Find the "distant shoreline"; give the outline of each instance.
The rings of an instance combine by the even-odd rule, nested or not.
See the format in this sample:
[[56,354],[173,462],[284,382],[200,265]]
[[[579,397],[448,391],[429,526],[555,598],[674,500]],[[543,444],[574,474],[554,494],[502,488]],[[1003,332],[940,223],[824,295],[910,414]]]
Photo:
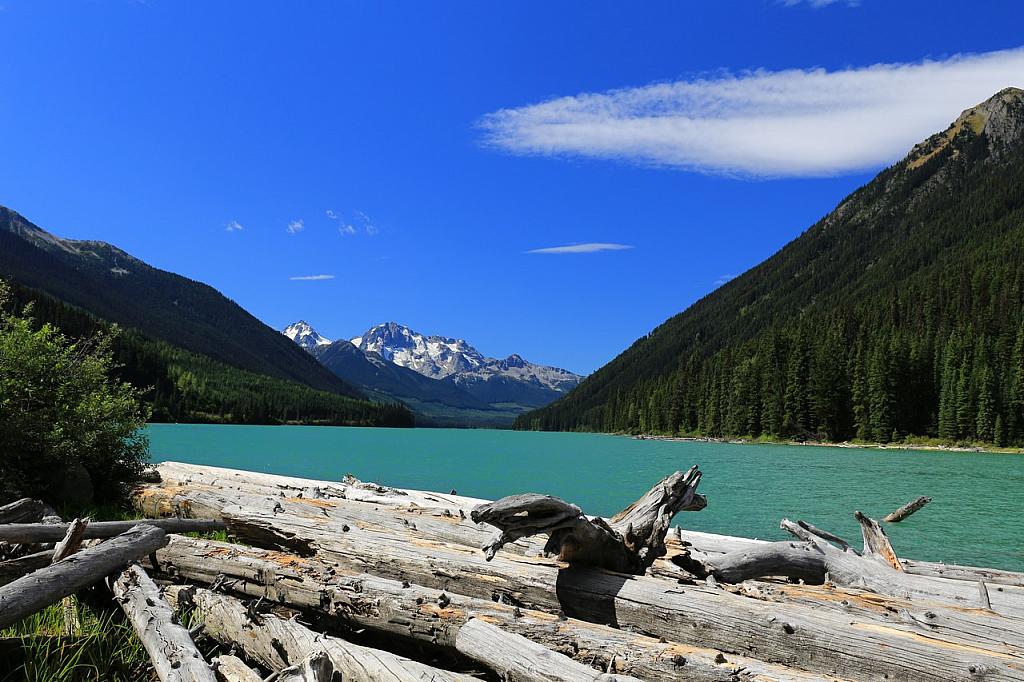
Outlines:
[[696,442],[744,445],[777,445],[827,447],[850,449],[906,450],[1020,455],[1024,453],[1023,448],[999,448],[994,446],[956,445],[901,443],[871,443],[804,441],[781,441],[734,438],[654,435],[650,434],[630,434],[620,433],[615,435],[625,436],[637,440],[651,440],[673,442]]

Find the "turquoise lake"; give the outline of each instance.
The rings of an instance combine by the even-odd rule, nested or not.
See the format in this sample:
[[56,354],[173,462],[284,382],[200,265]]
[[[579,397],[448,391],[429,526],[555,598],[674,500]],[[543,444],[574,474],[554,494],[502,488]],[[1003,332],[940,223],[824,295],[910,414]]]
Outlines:
[[148,427],[153,461],[171,460],[330,480],[352,473],[360,479],[400,487],[444,491],[490,499],[521,492],[538,492],[561,496],[591,514],[610,515],[627,505],[669,472],[698,464],[704,473],[700,488],[710,502],[704,511],[677,515],[675,525],[702,531],[766,539],[786,538],[778,526],[780,518],[802,519],[860,544],[854,509],[879,518],[921,494],[934,497],[932,503],[903,523],[885,526],[899,555],[909,558],[1024,570],[1024,455],[686,442],[644,441],[605,435],[440,429],[387,429],[326,427],[186,425],[155,424]]

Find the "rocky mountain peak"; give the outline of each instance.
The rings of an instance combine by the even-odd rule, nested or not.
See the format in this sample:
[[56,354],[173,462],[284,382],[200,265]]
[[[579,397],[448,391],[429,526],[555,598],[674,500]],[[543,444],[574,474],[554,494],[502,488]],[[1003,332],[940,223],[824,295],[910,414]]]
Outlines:
[[321,346],[325,346],[331,344],[331,340],[324,337],[316,331],[313,327],[303,320],[299,320],[283,329],[282,334],[289,338],[305,350],[311,351]]

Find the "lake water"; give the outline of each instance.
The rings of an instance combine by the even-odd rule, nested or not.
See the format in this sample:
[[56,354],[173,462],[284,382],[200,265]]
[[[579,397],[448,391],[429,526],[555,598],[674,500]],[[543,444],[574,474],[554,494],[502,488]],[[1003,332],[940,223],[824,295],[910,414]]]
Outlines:
[[780,518],[802,519],[860,544],[854,509],[879,518],[921,494],[934,497],[932,503],[903,523],[885,526],[899,555],[910,558],[1024,570],[1024,456],[971,453],[685,442],[641,441],[619,436],[479,430],[347,428],[337,427],[181,425],[149,425],[153,461],[171,460],[330,480],[352,473],[360,479],[400,487],[442,491],[490,499],[521,492],[549,493],[571,501],[590,514],[611,515],[627,505],[665,475],[698,463],[704,473],[700,488],[710,502],[704,511],[677,515],[676,525],[703,531],[766,539],[784,539],[778,525]]

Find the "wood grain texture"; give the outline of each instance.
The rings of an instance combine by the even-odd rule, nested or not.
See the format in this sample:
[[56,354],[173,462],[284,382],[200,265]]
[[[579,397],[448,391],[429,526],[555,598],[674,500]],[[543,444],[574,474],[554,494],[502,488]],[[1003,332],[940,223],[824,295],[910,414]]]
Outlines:
[[[125,521],[114,521],[92,522],[84,529],[83,539],[104,539],[119,535],[139,525],[148,525],[158,527],[168,533],[209,532],[224,529],[224,525],[219,519],[144,519]],[[38,543],[57,542],[63,539],[69,528],[69,524],[41,524],[14,524],[0,525],[0,541],[24,543]]]
[[173,610],[162,597],[159,588],[139,565],[133,564],[123,571],[113,583],[112,589],[119,604],[133,626],[149,656],[155,671],[161,682],[216,682],[216,677],[212,668],[197,649],[187,629],[180,625]]

